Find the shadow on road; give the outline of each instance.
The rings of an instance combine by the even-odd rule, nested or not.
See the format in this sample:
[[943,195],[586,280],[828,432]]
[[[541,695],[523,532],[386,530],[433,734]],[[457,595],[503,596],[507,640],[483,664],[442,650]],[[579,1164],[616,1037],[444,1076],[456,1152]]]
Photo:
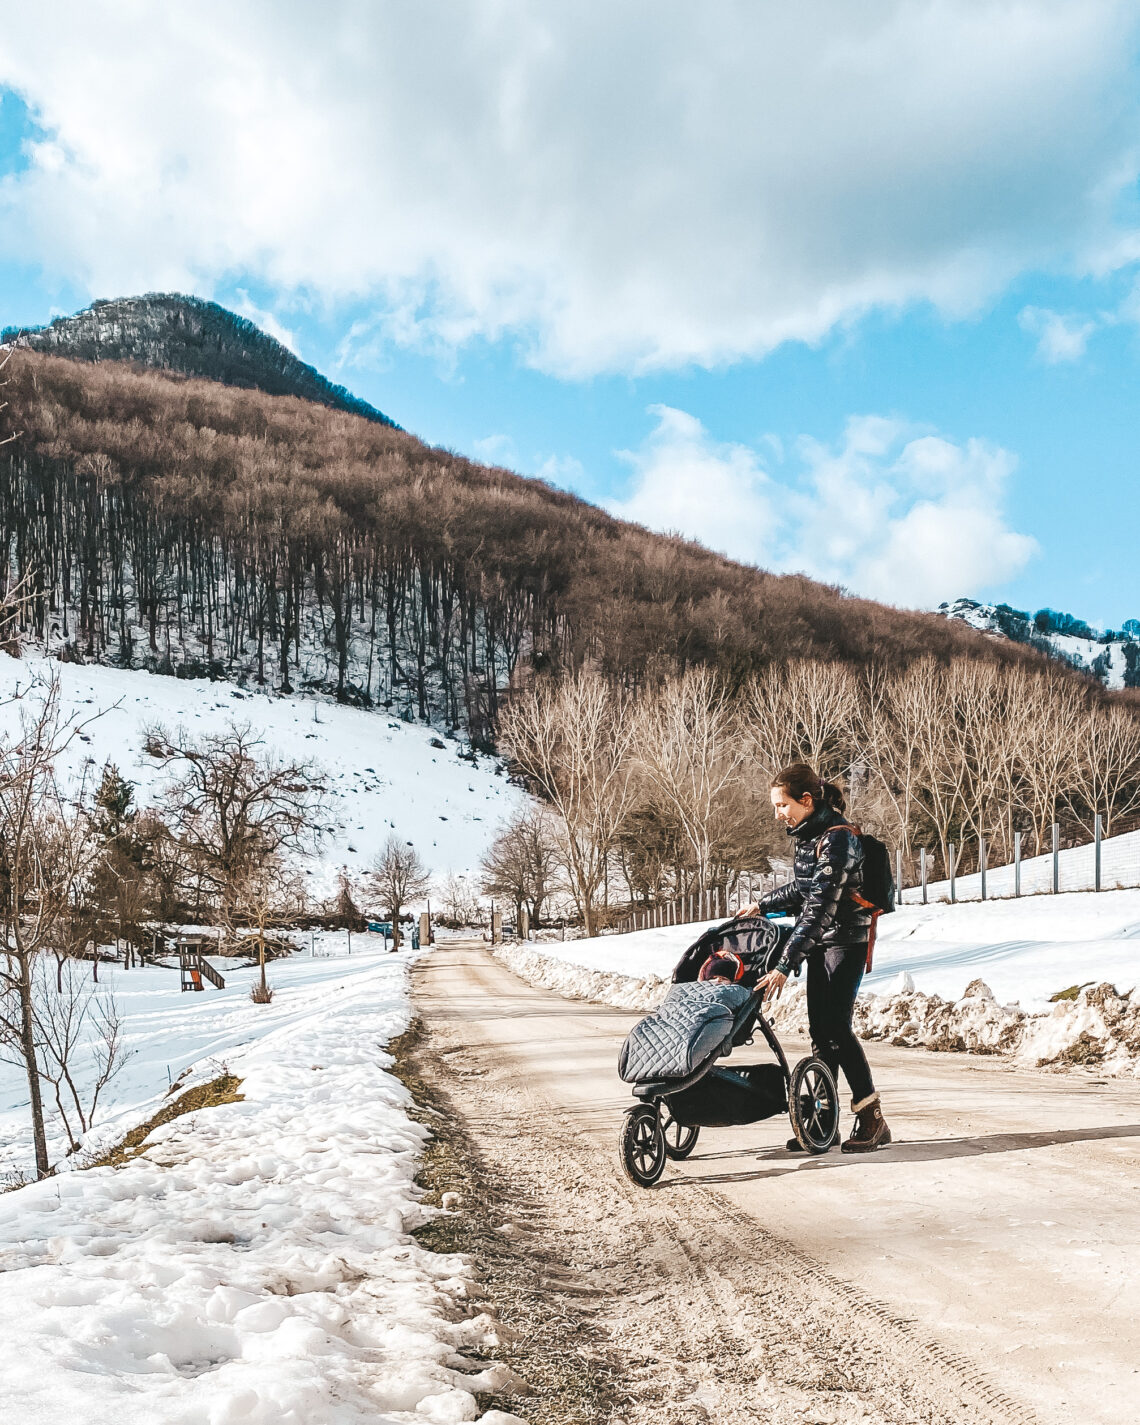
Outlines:
[[[910,1164],[1022,1151],[1095,1141],[1126,1138],[1140,1138],[1140,1123],[1045,1132],[1010,1133],[958,1138],[896,1142],[871,1156],[875,1164]],[[783,1176],[787,1174],[853,1168],[868,1159],[863,1155],[845,1155],[836,1150],[816,1158],[790,1157],[783,1148],[773,1148],[757,1153],[753,1150],[737,1150],[721,1154],[694,1154],[684,1178],[672,1178],[661,1187],[679,1187],[694,1181],[705,1184],[743,1182]],[[751,1158],[774,1166],[738,1172],[691,1171],[695,1165]]]

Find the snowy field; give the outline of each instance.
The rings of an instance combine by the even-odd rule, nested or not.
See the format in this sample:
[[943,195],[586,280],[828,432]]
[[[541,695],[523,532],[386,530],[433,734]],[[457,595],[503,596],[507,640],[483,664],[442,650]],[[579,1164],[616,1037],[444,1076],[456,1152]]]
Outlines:
[[[465,1259],[426,1252],[407,1234],[424,1216],[412,1178],[426,1131],[407,1117],[408,1093],[387,1071],[384,1046],[409,1022],[407,956],[383,954],[378,937],[354,937],[351,959],[343,936],[327,937],[322,958],[299,957],[270,966],[277,995],[268,1007],[248,1000],[251,976],[226,963],[227,989],[181,995],[177,973],[151,969],[112,976],[134,1055],[98,1137],[115,1138],[159,1107],[171,1077],[193,1063],[188,1085],[228,1070],[241,1078],[244,1100],[182,1117],[154,1133],[145,1153],[124,1167],[69,1171],[0,1196],[0,1337],[0,1394],[8,1421],[129,1425],[343,1425],[405,1421],[436,1425],[479,1419],[474,1391],[501,1388],[504,1371],[466,1366],[461,1352],[494,1349],[488,1318],[462,1319]],[[22,1143],[9,1069],[4,1070],[0,1136]],[[514,1419],[491,1411],[486,1425]]]
[[[136,800],[143,805],[156,800],[162,776],[142,752],[144,728],[158,722],[172,732],[181,725],[192,735],[221,731],[229,722],[249,723],[264,737],[264,751],[288,759],[313,760],[324,770],[331,784],[330,815],[319,864],[312,869],[314,893],[327,895],[339,866],[358,874],[393,831],[413,844],[434,875],[474,870],[498,828],[525,800],[525,794],[509,784],[493,757],[479,757],[477,765],[459,756],[466,744],[443,739],[429,727],[404,723],[381,712],[339,706],[326,698],[298,695],[283,697],[220,681],[189,680],[100,666],[64,664],[30,656],[16,660],[0,652],[0,701],[38,677],[59,676],[63,717],[100,714],[67,751],[64,768],[74,779],[85,773],[97,783],[104,763],[112,759],[126,778],[136,784]],[[0,735],[11,736],[19,727],[20,703],[0,706]]]

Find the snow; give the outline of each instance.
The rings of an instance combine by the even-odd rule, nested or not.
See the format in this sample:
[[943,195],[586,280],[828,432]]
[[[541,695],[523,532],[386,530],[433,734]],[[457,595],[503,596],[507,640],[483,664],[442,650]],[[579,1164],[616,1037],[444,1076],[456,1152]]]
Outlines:
[[[880,921],[873,970],[864,981],[857,1026],[864,1036],[938,1047],[1016,1054],[1026,1062],[1054,1061],[1091,1037],[1098,1047],[1089,1057],[1109,1072],[1140,1072],[1140,1000],[1135,1008],[1128,997],[1140,981],[1140,889],[949,905],[904,906]],[[661,1000],[671,971],[686,947],[708,927],[705,922],[565,943],[504,947],[500,957],[523,978],[564,994],[636,1010],[652,1010]],[[802,985],[793,982],[783,999],[778,1022],[787,1029],[806,1030]],[[1051,1005],[1051,995],[1078,984],[1090,986],[1075,999]]]
[[[197,1111],[154,1131],[143,1154],[123,1167],[69,1171],[0,1196],[0,1331],[5,1343],[0,1378],[6,1418],[33,1425],[82,1419],[92,1425],[345,1425],[410,1421],[438,1425],[480,1418],[474,1392],[503,1389],[510,1373],[467,1363],[464,1351],[484,1354],[498,1342],[488,1316],[463,1316],[469,1288],[465,1258],[426,1252],[408,1234],[431,1210],[419,1206],[413,1177],[426,1130],[408,1118],[409,1094],[389,1072],[385,1045],[409,1023],[408,956],[383,954],[378,938],[354,937],[351,959],[342,938],[322,947],[334,953],[273,963],[273,1004],[256,1006],[247,997],[252,972],[227,967],[227,990],[181,995],[176,974],[156,969],[116,973],[113,980],[136,1056],[101,1135],[110,1138],[153,1113],[167,1086],[167,1074],[195,1065],[187,1084],[209,1079],[226,1068],[241,1078],[244,1101]],[[0,1136],[11,1132],[11,1103],[0,1116]],[[485,1425],[512,1418],[490,1412]]]
[[[1101,680],[1107,688],[1117,690],[1124,688],[1127,663],[1124,651],[1126,643],[1135,643],[1136,639],[1119,639],[1087,638],[1056,632],[1042,634],[1030,619],[1025,626],[1025,634],[1031,636],[1032,644],[1079,668],[1090,672],[1095,661],[1103,657],[1107,666]],[[1009,637],[1002,627],[995,606],[980,603],[970,599],[962,598],[942,605],[938,609],[944,616],[961,621],[978,630],[1005,639]]]
[[[461,757],[464,745],[442,739],[431,727],[406,723],[380,712],[339,705],[321,696],[281,696],[223,681],[190,680],[95,665],[66,664],[30,656],[18,660],[0,652],[0,702],[36,678],[59,677],[62,715],[97,716],[63,758],[63,771],[77,782],[84,772],[96,781],[109,758],[135,786],[139,805],[156,801],[163,776],[142,752],[144,728],[158,722],[171,731],[182,725],[192,735],[220,732],[229,722],[248,722],[263,736],[265,751],[281,757],[318,762],[331,784],[329,833],[324,839],[319,865],[312,869],[314,893],[329,894],[339,866],[359,874],[392,832],[413,843],[433,873],[473,871],[499,827],[527,798],[508,782],[497,760],[483,756],[475,764]],[[19,727],[20,703],[0,705],[0,736],[11,736]],[[445,742],[442,749],[431,746],[432,739]]]

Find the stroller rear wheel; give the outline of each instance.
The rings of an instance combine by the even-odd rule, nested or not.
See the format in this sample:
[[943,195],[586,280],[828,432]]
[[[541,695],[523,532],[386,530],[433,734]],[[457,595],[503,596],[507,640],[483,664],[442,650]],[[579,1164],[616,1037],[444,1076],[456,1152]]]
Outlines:
[[839,1130],[839,1106],[837,1086],[829,1067],[815,1056],[798,1061],[790,1076],[788,1110],[795,1138],[803,1149],[810,1154],[822,1154],[835,1144]]
[[623,1168],[629,1178],[639,1186],[650,1187],[660,1178],[667,1160],[665,1137],[658,1109],[655,1105],[640,1104],[627,1111],[620,1130],[619,1147]]
[[688,1157],[695,1148],[700,1131],[698,1126],[685,1126],[674,1120],[667,1107],[662,1107],[662,1125],[666,1154],[670,1159],[682,1160]]

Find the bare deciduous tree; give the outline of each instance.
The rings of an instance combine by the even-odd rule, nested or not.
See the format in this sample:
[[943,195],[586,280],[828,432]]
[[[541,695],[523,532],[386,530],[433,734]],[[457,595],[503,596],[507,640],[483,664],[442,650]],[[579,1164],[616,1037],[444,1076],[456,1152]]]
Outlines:
[[404,907],[427,894],[431,885],[431,874],[412,844],[401,840],[393,833],[371,862],[366,878],[368,886],[388,912],[393,927],[393,947],[398,949],[401,943],[400,928],[400,916]]
[[541,809],[528,809],[506,825],[484,855],[481,862],[482,888],[485,894],[507,899],[514,903],[517,917],[526,904],[532,928],[540,927],[542,909],[555,880],[557,851],[555,839],[548,815]]
[[0,1016],[6,1041],[17,1050],[27,1074],[37,1177],[50,1171],[43,1109],[35,987],[37,958],[55,948],[67,931],[67,920],[79,885],[90,870],[95,843],[87,817],[62,794],[56,774],[56,761],[80,730],[80,724],[60,718],[58,679],[53,678],[41,687],[22,712],[18,741],[0,744],[0,912],[3,918],[3,963],[0,967]]
[[696,890],[701,892],[711,885],[715,845],[732,788],[736,785],[747,750],[738,719],[727,693],[707,669],[694,669],[677,679],[670,679],[641,701],[634,742],[636,763],[681,828],[687,841]]
[[81,1136],[94,1126],[101,1095],[129,1059],[115,998],[108,990],[99,991],[72,959],[63,962],[59,976],[50,975],[40,957],[35,965],[33,989],[40,1078],[52,1085],[57,1114],[67,1137],[70,1153],[79,1149]]
[[263,752],[263,742],[248,725],[230,724],[224,731],[193,740],[182,728],[172,736],[159,726],[146,730],[145,752],[172,775],[163,793],[172,818],[172,830],[190,865],[220,904],[223,917],[232,917],[239,884],[261,864],[282,850],[310,848],[318,840],[327,791],[324,779],[314,764],[281,760]]
[[501,741],[557,817],[559,837],[570,888],[589,936],[595,934],[597,897],[604,883],[616,838],[633,798],[630,752],[635,729],[629,697],[594,673],[583,673],[556,683],[545,681],[512,699],[500,717]]

